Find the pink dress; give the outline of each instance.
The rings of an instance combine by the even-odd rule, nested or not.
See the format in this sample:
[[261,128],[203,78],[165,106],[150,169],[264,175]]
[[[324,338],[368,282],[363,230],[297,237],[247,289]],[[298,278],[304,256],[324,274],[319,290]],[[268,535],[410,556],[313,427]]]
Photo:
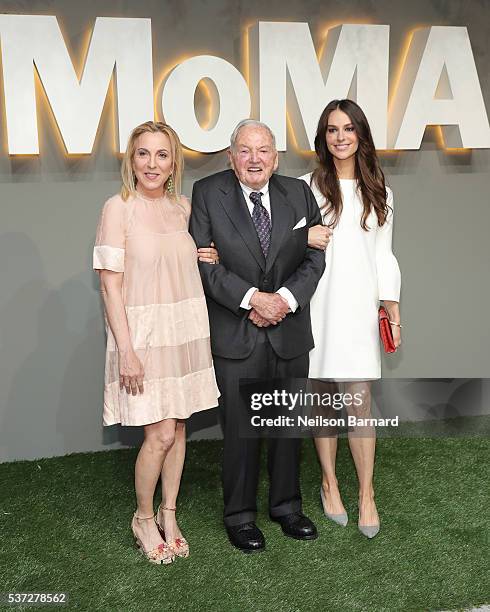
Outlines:
[[211,408],[218,404],[219,391],[216,383],[210,347],[210,336],[207,309],[197,263],[197,248],[188,231],[190,204],[183,196],[179,203],[166,198],[151,200],[137,194],[124,201],[119,194],[112,197],[104,204],[99,223],[93,257],[93,267],[97,270],[105,269],[123,273],[123,297],[133,348],[144,366],[144,393],[133,396],[119,389],[119,372],[117,344],[106,319],[107,338],[103,424],[145,425],[169,418],[186,419],[193,413]]

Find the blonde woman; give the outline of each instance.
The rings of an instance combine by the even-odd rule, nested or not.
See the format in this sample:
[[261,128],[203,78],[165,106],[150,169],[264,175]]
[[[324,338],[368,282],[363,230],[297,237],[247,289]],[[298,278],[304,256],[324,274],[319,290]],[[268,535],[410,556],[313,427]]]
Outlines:
[[[137,545],[151,563],[168,564],[177,556],[187,557],[190,549],[176,522],[175,511],[185,454],[185,421],[191,414],[217,406],[219,393],[216,383],[210,349],[209,328],[206,305],[196,259],[214,264],[216,252],[211,248],[197,250],[187,229],[190,212],[190,203],[180,192],[183,163],[182,149],[178,136],[169,125],[147,121],[132,131],[122,163],[122,192],[110,198],[104,205],[97,232],[93,266],[99,273],[106,318],[107,340],[103,425],[144,426],[144,439],[135,464],[135,483],[137,506],[131,525]],[[162,481],[162,502],[154,516],[154,492],[160,476]]]

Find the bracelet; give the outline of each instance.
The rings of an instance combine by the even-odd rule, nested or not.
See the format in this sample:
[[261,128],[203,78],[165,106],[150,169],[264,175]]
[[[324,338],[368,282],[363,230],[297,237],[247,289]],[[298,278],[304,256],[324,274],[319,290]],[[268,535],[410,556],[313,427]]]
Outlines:
[[390,320],[389,323],[392,325],[394,325],[400,328],[401,329],[404,327],[399,323]]

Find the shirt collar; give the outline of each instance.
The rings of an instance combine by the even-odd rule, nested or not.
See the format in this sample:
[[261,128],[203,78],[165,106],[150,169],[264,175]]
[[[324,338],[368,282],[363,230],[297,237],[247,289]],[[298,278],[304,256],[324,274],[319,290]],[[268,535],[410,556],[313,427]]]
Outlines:
[[[256,190],[252,189],[241,182],[239,181],[242,189],[248,198],[253,191],[257,192]],[[269,181],[260,189],[260,194],[261,192],[263,196],[266,196],[269,190]]]

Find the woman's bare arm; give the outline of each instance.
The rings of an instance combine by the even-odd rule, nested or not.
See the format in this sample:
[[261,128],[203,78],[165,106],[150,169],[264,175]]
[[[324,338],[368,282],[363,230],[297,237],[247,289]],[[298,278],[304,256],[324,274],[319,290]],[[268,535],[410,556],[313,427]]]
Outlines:
[[135,395],[139,392],[144,393],[143,385],[144,369],[132,346],[127,318],[122,296],[123,273],[105,270],[100,270],[100,282],[101,292],[109,325],[116,341],[119,357],[119,378],[120,388],[125,387],[127,392]]

